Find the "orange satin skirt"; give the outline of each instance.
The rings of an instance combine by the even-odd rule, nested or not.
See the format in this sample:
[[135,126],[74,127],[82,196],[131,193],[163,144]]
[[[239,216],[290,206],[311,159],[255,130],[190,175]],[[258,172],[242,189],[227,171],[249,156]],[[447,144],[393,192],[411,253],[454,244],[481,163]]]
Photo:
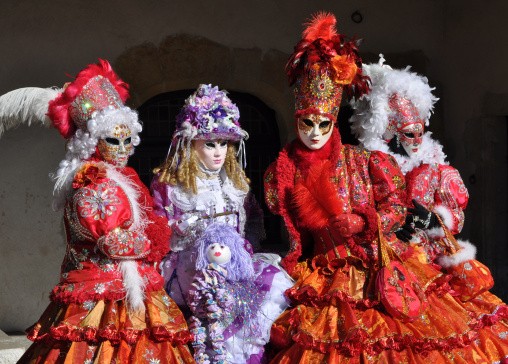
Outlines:
[[[292,307],[282,314],[272,326],[271,340],[277,354],[270,363],[299,363],[303,364],[334,363],[501,363],[508,362],[508,311],[504,303],[488,292],[467,303],[462,303],[441,287],[447,285],[439,283],[442,275],[436,270],[432,274],[432,267],[419,267],[418,275],[427,289],[428,308],[416,319],[410,322],[403,322],[388,315],[378,300],[373,289],[371,272],[350,258],[329,260],[323,256],[318,256],[310,261],[299,264],[294,274],[297,284],[286,292],[292,302]],[[419,264],[412,260],[410,269],[414,271]]]
[[51,302],[37,323],[27,330],[28,338],[35,341],[19,361],[19,363],[153,363],[161,364],[195,363],[186,343],[192,341],[186,322],[178,307],[163,290],[147,293],[144,311],[134,312],[128,311],[123,300],[115,301],[104,300],[96,301],[87,301],[81,304],[73,303],[67,305]]

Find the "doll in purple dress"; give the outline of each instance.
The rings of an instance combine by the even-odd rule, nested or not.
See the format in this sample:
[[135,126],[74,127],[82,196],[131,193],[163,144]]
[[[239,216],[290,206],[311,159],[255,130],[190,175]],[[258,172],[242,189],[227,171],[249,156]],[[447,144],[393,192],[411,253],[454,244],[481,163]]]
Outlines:
[[[288,306],[283,292],[292,285],[292,281],[278,265],[280,257],[274,254],[252,254],[252,249],[264,235],[260,210],[249,193],[249,182],[243,170],[245,158],[244,140],[249,136],[240,126],[238,107],[227,97],[227,93],[209,85],[200,85],[196,91],[187,99],[183,108],[176,118],[176,128],[166,160],[156,171],[156,175],[151,187],[154,200],[156,213],[167,217],[173,232],[171,240],[171,253],[166,257],[161,265],[168,293],[184,309],[189,308],[190,294],[194,277],[197,271],[194,254],[196,243],[208,226],[215,223],[221,223],[233,229],[242,240],[245,248],[252,256],[254,271],[254,280],[263,284],[267,288],[263,300],[267,303],[266,322],[271,322]],[[262,346],[268,341],[269,336],[268,329],[249,350],[244,350],[230,362],[238,363],[255,362],[255,357],[261,358]]]
[[[190,318],[191,331],[195,335],[194,348],[194,356],[197,362],[225,363],[238,362],[245,362],[245,353],[257,351],[259,345],[264,343],[263,337],[270,331],[271,321],[265,318],[269,315],[271,302],[265,298],[270,287],[268,283],[256,278],[254,265],[251,255],[245,250],[243,238],[230,226],[218,223],[209,226],[196,243],[196,273],[190,294],[191,299],[189,304],[194,315]],[[250,357],[246,362],[257,362]],[[256,358],[261,357],[259,352]]]

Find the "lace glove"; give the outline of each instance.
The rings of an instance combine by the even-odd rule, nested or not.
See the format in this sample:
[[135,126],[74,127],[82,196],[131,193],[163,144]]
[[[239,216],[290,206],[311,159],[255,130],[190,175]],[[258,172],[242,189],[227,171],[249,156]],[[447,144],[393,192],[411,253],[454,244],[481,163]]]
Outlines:
[[329,219],[329,224],[330,228],[338,233],[341,237],[347,238],[360,233],[364,230],[365,226],[365,221],[360,215],[344,213],[339,215],[333,216]]
[[407,243],[411,241],[412,235],[416,232],[413,226],[414,226],[413,219],[413,215],[408,214],[405,220],[405,224],[399,229],[395,232],[395,234],[399,240],[400,240]]
[[[414,227],[421,229],[429,229],[438,226],[438,221],[436,215],[432,212],[427,209],[422,205],[418,203],[414,198],[412,201],[415,207],[416,208],[408,208],[409,215],[407,216],[412,218],[412,221],[409,223],[412,223]],[[408,222],[406,219],[406,224]]]

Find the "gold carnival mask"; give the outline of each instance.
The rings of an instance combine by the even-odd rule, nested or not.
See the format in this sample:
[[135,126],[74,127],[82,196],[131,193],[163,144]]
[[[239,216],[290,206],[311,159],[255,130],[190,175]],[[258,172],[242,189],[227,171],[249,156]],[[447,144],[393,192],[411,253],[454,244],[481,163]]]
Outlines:
[[129,127],[123,124],[115,126],[110,134],[104,138],[99,140],[98,147],[100,154],[105,161],[116,166],[122,167],[126,167],[129,157],[134,153],[134,147],[132,143],[132,133]]

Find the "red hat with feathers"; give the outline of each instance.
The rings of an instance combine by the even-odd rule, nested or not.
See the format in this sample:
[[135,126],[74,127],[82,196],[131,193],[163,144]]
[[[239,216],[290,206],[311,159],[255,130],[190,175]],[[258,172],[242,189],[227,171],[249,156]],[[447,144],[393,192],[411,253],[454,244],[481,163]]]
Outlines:
[[369,88],[367,76],[362,75],[361,60],[358,54],[357,41],[345,41],[344,36],[338,33],[336,29],[336,19],[333,14],[322,12],[314,15],[312,19],[307,23],[302,35],[302,40],[295,46],[295,50],[286,64],[286,70],[290,85],[294,85],[296,117],[308,114],[319,114],[327,116],[335,121],[340,107],[343,88],[348,98],[357,98],[367,92]]
[[89,65],[86,68],[79,72],[74,81],[70,83],[65,87],[64,91],[49,103],[48,111],[47,115],[51,120],[54,127],[58,129],[61,135],[66,139],[72,137],[78,128],[86,130],[86,122],[98,112],[106,108],[117,109],[123,107],[125,102],[129,96],[128,85],[116,75],[109,62],[105,60],[99,59],[98,63]]

